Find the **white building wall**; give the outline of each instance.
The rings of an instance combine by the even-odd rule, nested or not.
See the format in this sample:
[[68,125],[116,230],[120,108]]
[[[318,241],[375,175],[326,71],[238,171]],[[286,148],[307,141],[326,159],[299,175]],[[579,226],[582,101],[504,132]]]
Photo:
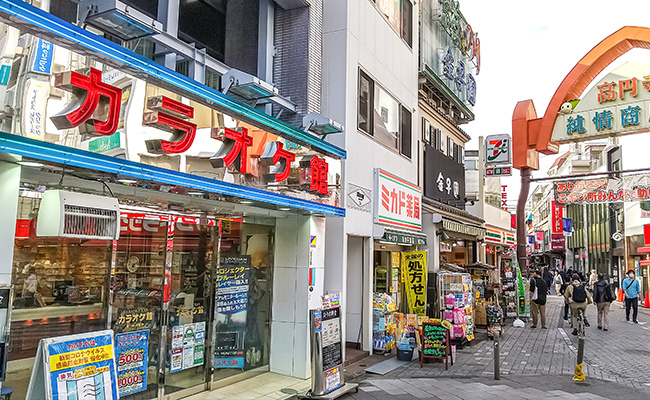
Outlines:
[[[344,316],[346,304],[345,290],[363,290],[363,282],[347,282],[348,268],[362,269],[361,260],[349,260],[347,235],[354,235],[371,239],[353,243],[364,243],[365,249],[360,252],[355,250],[354,254],[367,254],[372,258],[373,214],[354,210],[346,207],[347,185],[351,183],[374,191],[374,169],[379,168],[417,184],[417,131],[418,49],[417,31],[418,5],[416,0],[413,9],[413,47],[409,48],[381,14],[371,0],[329,0],[324,2],[323,39],[323,76],[322,113],[345,125],[345,133],[338,135],[332,135],[329,141],[347,149],[347,158],[342,164],[343,207],[347,208],[346,219],[329,219],[327,227],[327,253],[325,259],[325,292],[344,291],[341,300]],[[412,161],[357,130],[358,77],[360,68],[379,84],[412,113]],[[371,350],[369,340],[372,328],[371,293],[366,293],[365,315],[364,350]],[[359,275],[356,271],[349,275],[357,280]],[[344,317],[342,331],[346,332],[346,318]],[[366,265],[372,265],[372,259],[365,260]],[[366,280],[372,279],[366,275]]]

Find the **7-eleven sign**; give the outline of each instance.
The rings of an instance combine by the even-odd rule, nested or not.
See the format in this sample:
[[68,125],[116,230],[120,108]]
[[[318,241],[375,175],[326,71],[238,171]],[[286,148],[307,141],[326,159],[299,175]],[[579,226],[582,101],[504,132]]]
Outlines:
[[491,135],[486,137],[485,144],[485,160],[486,164],[509,164],[511,161],[511,140],[509,134],[500,134],[496,135]]

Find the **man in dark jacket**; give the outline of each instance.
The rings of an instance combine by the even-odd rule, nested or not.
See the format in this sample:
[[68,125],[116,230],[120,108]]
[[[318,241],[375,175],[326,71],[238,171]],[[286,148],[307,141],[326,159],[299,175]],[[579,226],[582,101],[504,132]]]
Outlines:
[[536,328],[538,319],[538,312],[542,325],[542,329],[547,329],[546,324],[545,306],[547,299],[548,286],[544,280],[543,280],[539,271],[535,271],[530,282],[530,291],[531,299],[533,298],[536,288],[537,290],[537,298],[531,301],[530,306],[533,325],[530,328]]
[[604,274],[600,273],[598,275],[598,279],[594,285],[593,296],[594,294],[594,301],[597,305],[598,313],[597,322],[598,320],[598,328],[607,331],[609,326],[609,318],[608,316],[611,302],[613,301],[613,293],[609,284],[604,278]]

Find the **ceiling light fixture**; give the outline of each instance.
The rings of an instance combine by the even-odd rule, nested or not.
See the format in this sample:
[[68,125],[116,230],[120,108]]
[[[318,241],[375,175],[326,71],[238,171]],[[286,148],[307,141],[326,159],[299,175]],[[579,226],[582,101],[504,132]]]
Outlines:
[[279,207],[278,210],[283,211],[289,211],[292,209],[289,207]]
[[135,179],[127,178],[119,178],[121,179],[117,179],[117,183],[118,182],[126,184],[134,184],[139,182]]
[[253,204],[254,202],[255,201],[249,200],[240,200],[240,204]]

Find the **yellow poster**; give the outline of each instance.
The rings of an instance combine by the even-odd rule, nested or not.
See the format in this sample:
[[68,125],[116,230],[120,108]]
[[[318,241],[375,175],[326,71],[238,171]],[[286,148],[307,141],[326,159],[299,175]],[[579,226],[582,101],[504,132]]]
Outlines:
[[416,314],[420,316],[426,315],[426,294],[427,280],[426,251],[414,251],[412,252],[403,252],[401,269],[402,277],[405,287],[408,306],[408,313]]

